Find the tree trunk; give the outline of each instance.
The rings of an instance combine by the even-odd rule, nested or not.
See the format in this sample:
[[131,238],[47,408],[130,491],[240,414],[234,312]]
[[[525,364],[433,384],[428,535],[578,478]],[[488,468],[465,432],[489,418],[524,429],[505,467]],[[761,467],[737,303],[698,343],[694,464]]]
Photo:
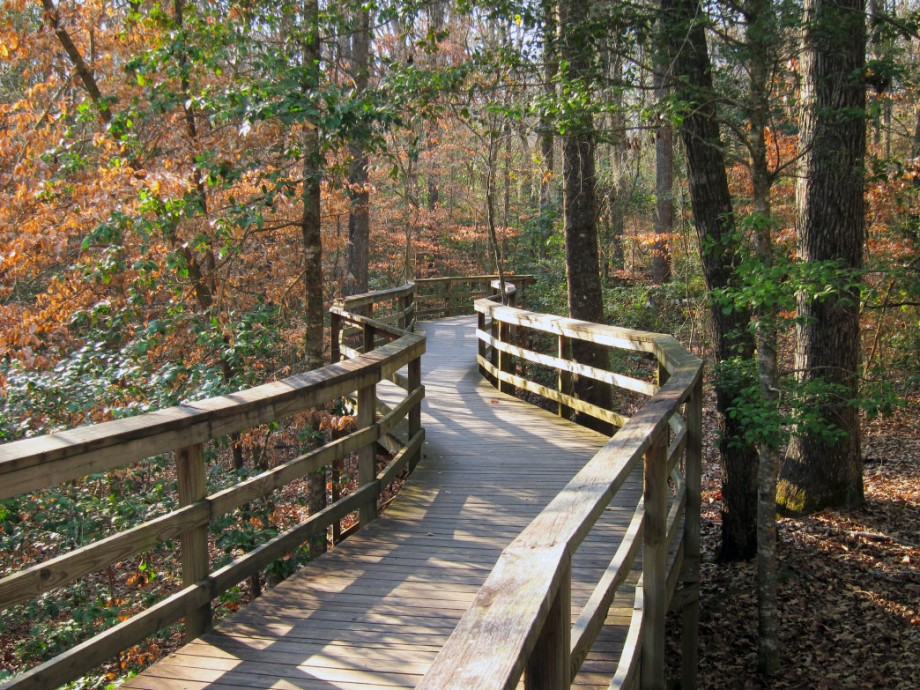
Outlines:
[[[611,269],[625,269],[624,241],[626,230],[626,211],[635,188],[635,184],[630,174],[629,151],[623,93],[622,89],[615,89],[611,97],[611,141],[610,150],[611,188],[606,196],[607,214],[609,221],[609,262],[611,266],[604,265],[604,277],[609,280]],[[619,54],[612,61],[610,79],[614,81],[624,81],[623,67],[625,62]]]
[[[592,113],[581,110],[566,113],[569,122],[563,140],[564,229],[569,315],[573,318],[600,323],[604,322],[603,298],[599,267],[595,164],[596,138]],[[587,21],[591,4],[588,0],[566,0],[559,5],[560,39],[560,57],[568,62],[568,69],[563,78],[578,83],[585,89],[592,80],[591,58],[593,50],[591,33]],[[611,392],[609,386],[586,377],[576,377],[573,390],[579,398],[606,409],[611,407]],[[571,353],[576,361],[601,369],[609,369],[608,353],[604,348],[574,340]],[[608,425],[586,417],[577,417],[579,422],[603,431],[609,431]]]
[[911,155],[915,158],[920,157],[920,107],[916,107],[914,111],[914,133],[911,145]]
[[[546,257],[546,243],[552,233],[554,220],[552,193],[552,178],[555,165],[554,146],[554,125],[550,117],[544,112],[540,115],[539,132],[541,162],[540,167],[540,183],[539,187],[541,256]],[[543,22],[543,58],[544,62],[543,87],[546,97],[551,100],[555,100],[558,65],[558,26],[557,9],[555,0],[542,0],[541,7]]]
[[506,301],[506,288],[504,275],[502,249],[497,236],[495,218],[495,170],[497,163],[497,150],[500,143],[494,129],[490,128],[488,137],[487,164],[487,171],[485,183],[486,187],[486,212],[487,228],[496,272],[499,278],[500,298],[503,305]]
[[[180,91],[187,136],[191,142],[192,154],[189,162],[191,169],[191,180],[199,207],[199,211],[207,222],[209,214],[207,190],[200,167],[194,157],[198,154],[199,138],[196,116],[191,95],[188,64],[188,51],[183,49],[178,55],[180,79]],[[193,281],[193,288],[199,307],[206,318],[214,306],[214,298],[218,293],[216,271],[216,262],[209,238],[204,256],[204,271],[189,245],[183,242],[179,249],[185,261],[188,272]],[[240,431],[229,435],[234,469],[240,469],[245,465]],[[182,33],[185,29],[184,14],[185,0],[174,0],[173,7],[175,27]],[[223,351],[220,355],[222,374],[225,382],[230,382],[236,371]],[[220,340],[226,345],[230,344],[230,337],[225,332]],[[174,246],[179,245],[181,241],[179,237],[174,235],[172,241]]]
[[[301,201],[303,205],[301,221],[301,227],[304,250],[305,316],[305,365],[309,370],[322,366],[323,324],[323,290],[321,224],[321,182],[323,165],[318,128],[314,122],[304,122],[303,144],[304,154],[302,166],[303,184]],[[305,97],[315,99],[319,87],[320,49],[317,0],[304,0],[303,90]]]
[[[651,273],[653,282],[660,285],[669,281],[671,273],[670,248],[670,239],[674,229],[673,174],[674,149],[672,127],[666,119],[661,118],[659,122],[656,141],[656,217],[655,240],[652,246],[652,268]],[[661,103],[667,96],[668,92],[663,73],[665,61],[660,59],[655,69],[654,82],[656,99]]]
[[[351,159],[348,181],[351,204],[349,213],[348,280],[345,291],[350,294],[367,292],[368,288],[369,270],[369,224],[368,157],[364,142],[355,137],[349,144],[349,151]],[[356,98],[363,98],[367,90],[369,77],[370,16],[368,9],[361,9],[356,12],[356,23],[351,54],[351,59]]]
[[[672,87],[679,101],[686,104],[681,133],[687,158],[688,182],[706,284],[709,290],[729,287],[740,258],[736,251],[737,235],[716,111],[710,63],[704,30],[705,14],[697,0],[663,0],[665,44],[671,47],[674,66]],[[757,455],[755,448],[744,442],[741,424],[726,414],[746,382],[722,376],[717,378],[716,390],[720,429],[719,447],[722,470],[722,536],[720,558],[724,560],[748,559],[756,554]],[[738,356],[749,360],[753,354],[753,338],[748,330],[750,314],[743,310],[732,310],[727,314],[711,299],[710,308],[718,365]]]
[[797,328],[795,366],[803,383],[833,386],[833,393],[815,396],[813,410],[845,435],[833,442],[812,430],[804,430],[793,439],[780,475],[779,504],[791,513],[808,513],[828,507],[853,506],[863,502],[861,443],[858,409],[852,404],[857,395],[860,354],[859,329],[859,287],[853,283],[861,267],[865,230],[864,161],[866,147],[864,66],[865,62],[865,0],[806,0],[802,57],[802,109],[800,135],[801,167],[797,189],[799,256],[805,262],[836,261],[840,267],[839,292],[818,301],[801,292],[797,309],[803,321]]
[[[755,253],[760,263],[769,271],[773,263],[771,193],[772,179],[767,160],[766,130],[769,123],[769,82],[777,49],[778,36],[771,0],[748,0],[742,8],[746,21],[747,68],[750,78],[749,105],[751,166],[754,198],[754,215],[753,220]],[[781,450],[778,440],[761,438],[758,443],[757,566],[758,630],[758,663],[761,673],[768,678],[779,671],[779,629],[777,591],[777,570],[776,489]],[[765,300],[756,306],[756,332],[757,364],[760,392],[767,408],[778,413],[777,336],[779,315],[775,313],[770,300]],[[769,290],[782,289],[777,286],[765,286]]]
[[[318,128],[314,122],[304,121],[302,174],[303,178],[301,227],[304,256],[305,312],[305,365],[308,370],[322,367],[323,339],[323,292],[321,224],[321,182],[323,165]],[[303,0],[303,58],[301,87],[305,98],[317,99],[320,79],[320,64],[319,13],[318,0]],[[308,494],[310,514],[316,514],[326,506],[326,472],[322,470],[310,473]],[[311,558],[326,551],[327,540],[324,530],[310,538]]]

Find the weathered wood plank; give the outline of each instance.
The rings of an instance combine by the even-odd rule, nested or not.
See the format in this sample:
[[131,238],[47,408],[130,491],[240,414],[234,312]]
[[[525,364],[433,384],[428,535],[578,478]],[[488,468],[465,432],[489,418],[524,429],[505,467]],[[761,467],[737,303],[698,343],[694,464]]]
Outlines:
[[477,336],[488,346],[528,361],[556,369],[560,371],[590,378],[616,386],[623,389],[651,396],[658,390],[658,385],[655,383],[584,365],[562,356],[545,355],[528,349],[497,340],[485,331],[477,330]]
[[[176,450],[176,458],[179,502],[182,507],[190,506],[204,499],[207,493],[204,445],[199,443]],[[188,587],[194,585],[207,577],[209,566],[208,539],[208,525],[186,526],[181,535],[181,572],[183,586]],[[209,601],[196,605],[191,605],[187,608],[185,618],[185,629],[186,641],[197,637],[211,625],[211,610]]]
[[45,690],[58,687],[68,680],[78,677],[95,666],[110,659],[127,646],[135,644],[182,617],[188,609],[200,606],[210,601],[210,593],[206,587],[194,585],[184,589],[152,606],[143,612],[103,632],[44,663],[9,681],[2,686],[4,690]]
[[[165,664],[128,682],[127,687],[148,689],[258,687],[268,679],[278,687],[361,688],[415,686],[476,596],[502,551],[575,476],[591,483],[584,465],[608,439],[506,396],[477,381],[475,370],[475,323],[469,319],[450,319],[429,325],[429,354],[423,361],[426,396],[420,421],[426,435],[420,448],[418,468],[393,504],[382,516],[202,638]],[[622,506],[590,512],[597,531],[575,530],[562,536],[572,544],[582,544],[572,559],[550,558],[571,563],[571,617],[578,617],[617,552],[642,490],[632,472],[645,448],[624,462],[617,447],[602,451],[596,473],[606,479],[590,500],[601,502],[619,488]],[[612,607],[608,620],[623,627],[612,636],[605,627],[576,682],[579,688],[602,688],[610,681],[631,611]],[[377,394],[392,408],[412,409],[404,395],[380,385]],[[545,581],[533,583],[532,570],[521,569],[522,582],[538,599]],[[442,348],[437,338],[456,333],[453,348]],[[377,474],[376,481],[386,480],[395,471],[392,464]],[[573,507],[566,501],[553,510],[564,511]],[[563,577],[549,568],[548,578]],[[543,601],[548,616],[552,601]],[[507,644],[496,632],[496,644]],[[505,485],[515,478],[513,490]]]
[[99,570],[151,547],[179,536],[183,530],[208,524],[210,510],[206,502],[199,502],[137,526],[133,528],[0,579],[0,609],[37,597],[45,592],[69,583],[82,576]]

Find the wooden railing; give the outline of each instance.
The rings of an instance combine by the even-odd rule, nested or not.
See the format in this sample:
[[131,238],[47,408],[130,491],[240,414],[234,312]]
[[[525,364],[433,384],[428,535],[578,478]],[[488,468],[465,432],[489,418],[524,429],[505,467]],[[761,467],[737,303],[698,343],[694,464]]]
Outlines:
[[[498,294],[498,275],[461,276],[430,278],[419,278],[414,281],[417,288],[417,299],[418,318],[423,319],[430,319],[469,314],[470,306],[474,300]],[[515,299],[524,287],[535,282],[536,278],[530,275],[509,275],[505,277],[509,287],[505,289],[509,292],[511,299]]]
[[[574,409],[621,428],[505,551],[420,685],[424,690],[515,688],[523,674],[526,688],[557,689],[570,686],[603,625],[613,598],[636,566],[641,547],[641,574],[636,585],[632,620],[611,687],[665,688],[665,615],[669,607],[684,609],[681,688],[695,688],[698,609],[701,428],[701,361],[669,336],[635,331],[529,312],[481,299],[474,304],[479,317],[479,367],[505,391],[526,390],[556,404],[559,414],[568,416]],[[610,562],[574,624],[571,620],[571,566],[576,549],[633,471],[642,465],[645,490],[621,544],[612,553]],[[657,360],[657,382],[588,367],[571,360],[571,343],[576,339],[617,351],[647,353]],[[572,395],[573,376],[587,377],[649,398],[632,416],[592,405]],[[528,371],[556,371],[556,386],[528,377]],[[542,349],[528,344],[543,341]]]
[[[412,285],[381,295],[365,295],[347,299],[333,309],[333,324],[346,320],[360,327],[366,347],[347,361],[338,362],[340,351],[334,352],[334,363],[323,368],[243,391],[125,419],[93,425],[0,446],[0,500],[131,464],[168,451],[174,454],[178,483],[179,509],[0,579],[0,609],[27,601],[171,540],[181,539],[182,590],[4,684],[3,688],[47,690],[68,682],[152,634],[184,618],[187,639],[196,637],[210,626],[212,599],[328,529],[356,510],[361,525],[375,517],[377,497],[404,467],[414,467],[424,435],[420,425],[420,405],[425,392],[420,382],[420,359],[425,349],[424,337],[404,330],[414,309]],[[211,495],[206,489],[205,445],[244,429],[265,425],[345,397],[357,397],[357,430],[318,448]],[[339,498],[319,512],[213,572],[208,553],[208,527],[216,518],[305,476],[335,464],[353,451],[358,454],[359,486],[353,493]],[[347,311],[377,300],[384,301],[395,296],[403,316],[395,320],[402,328]],[[375,386],[385,379],[396,379],[406,391],[405,397],[379,418],[375,410]],[[385,440],[397,453],[381,472],[375,472],[375,445]],[[409,435],[403,444],[390,433],[403,421]],[[396,375],[405,366],[409,376]]]

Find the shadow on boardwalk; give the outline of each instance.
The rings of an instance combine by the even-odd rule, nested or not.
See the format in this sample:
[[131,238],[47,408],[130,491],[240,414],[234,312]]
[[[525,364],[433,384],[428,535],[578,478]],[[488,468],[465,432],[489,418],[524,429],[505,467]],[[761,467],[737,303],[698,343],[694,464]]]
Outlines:
[[[423,324],[429,343],[422,367],[426,393],[422,422],[427,434],[419,466],[384,515],[207,634],[158,663],[123,687],[140,689],[209,688],[367,689],[415,686],[453,630],[502,551],[603,444],[604,437],[499,392],[480,378],[476,366],[475,317],[459,317]],[[637,474],[579,549],[573,563],[573,617],[590,595],[587,582],[595,582],[610,560],[633,513],[641,485]],[[607,688],[632,607],[618,608],[615,602],[603,633],[575,683],[587,687]]]

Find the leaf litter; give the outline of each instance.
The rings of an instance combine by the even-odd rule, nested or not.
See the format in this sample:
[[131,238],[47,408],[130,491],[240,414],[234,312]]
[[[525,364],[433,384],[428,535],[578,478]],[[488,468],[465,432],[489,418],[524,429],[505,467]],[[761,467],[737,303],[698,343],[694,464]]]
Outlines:
[[[780,518],[778,526],[780,645],[780,671],[774,679],[764,679],[757,672],[756,562],[717,563],[715,557],[720,537],[720,474],[711,445],[707,451],[703,479],[701,598],[698,687],[702,689],[744,688],[753,690],[806,688],[819,690],[869,688],[912,690],[920,687],[920,429],[916,429],[916,403],[894,418],[867,425],[863,446],[864,460],[865,504],[857,509],[827,510],[801,518]],[[669,626],[669,676],[679,677],[679,625]]]

